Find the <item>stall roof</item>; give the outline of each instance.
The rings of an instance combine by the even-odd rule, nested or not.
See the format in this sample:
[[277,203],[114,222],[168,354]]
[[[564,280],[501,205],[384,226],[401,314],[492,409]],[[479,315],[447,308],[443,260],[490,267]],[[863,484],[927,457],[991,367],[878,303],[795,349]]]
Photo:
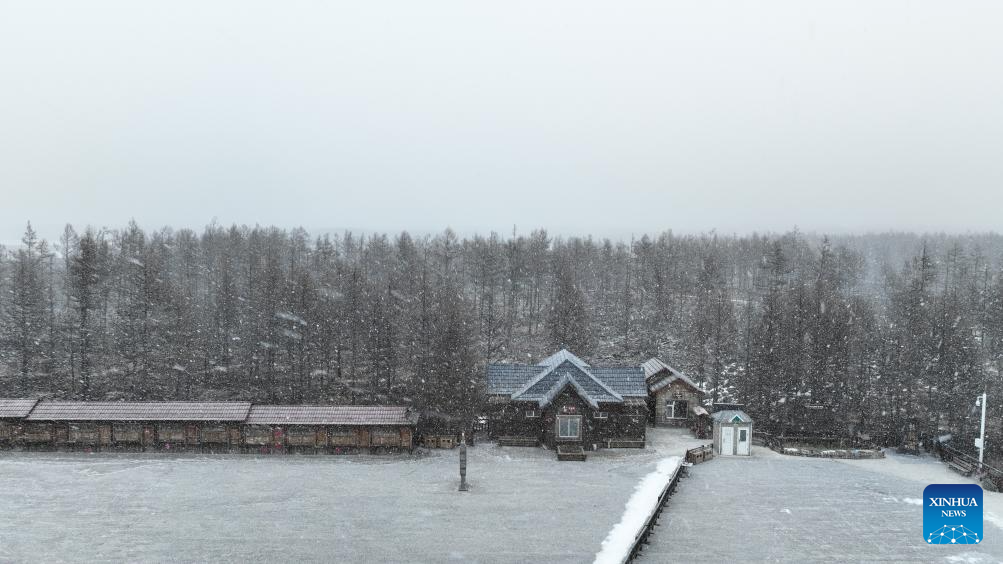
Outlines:
[[[739,410],[722,410],[724,411],[719,411],[712,414],[712,418],[717,421],[728,423],[733,423],[737,422],[746,423],[751,423],[752,421],[751,417],[743,411]],[[735,417],[739,419],[739,421],[735,421]]]
[[0,398],[0,418],[23,418],[27,416],[39,401],[37,399],[15,398]]
[[218,421],[242,421],[247,418],[251,406],[250,402],[85,402],[63,401],[40,401],[26,419],[34,421]]
[[256,405],[251,408],[246,423],[251,424],[274,425],[290,425],[294,424],[307,425],[386,425],[391,426],[412,425],[417,422],[418,415],[405,407],[395,406],[296,406]]

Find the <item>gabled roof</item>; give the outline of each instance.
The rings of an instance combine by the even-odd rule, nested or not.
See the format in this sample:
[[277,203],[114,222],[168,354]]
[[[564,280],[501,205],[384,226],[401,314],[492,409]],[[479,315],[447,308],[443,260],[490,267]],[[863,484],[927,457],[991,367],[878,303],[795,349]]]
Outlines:
[[573,386],[578,394],[591,405],[596,406],[601,402],[610,403],[622,403],[626,397],[647,397],[643,371],[638,367],[620,367],[598,368],[592,367],[565,349],[545,359],[535,366],[499,364],[489,364],[487,368],[488,396],[509,396],[509,400],[537,402],[542,408],[550,403],[557,394],[568,385]]
[[375,425],[400,426],[412,425],[417,422],[418,414],[409,411],[407,407],[389,406],[299,406],[253,405],[246,420],[247,424],[280,425]]
[[578,367],[584,369],[588,369],[589,365],[580,358],[565,349],[562,349],[556,353],[537,363],[537,366],[551,367],[555,367],[564,362],[569,361],[576,365]]
[[579,395],[594,407],[598,407],[598,402],[606,402],[615,403],[622,402],[623,397],[593,375],[569,361],[566,361],[544,372],[529,382],[521,389],[512,395],[512,400],[525,401],[537,401],[541,407],[546,407],[567,384],[571,384],[577,391]]
[[656,392],[676,381],[680,381],[701,393],[705,393],[697,386],[697,384],[681,372],[673,368],[657,358],[652,358],[642,364],[649,392]]
[[[752,421],[751,417],[743,411],[737,410],[722,410],[724,411],[719,411],[712,414],[712,419],[716,421],[720,421],[728,423],[734,422],[751,423]],[[737,417],[738,421],[734,421]]]
[[235,421],[243,421],[247,416],[251,406],[250,402],[89,402],[67,401],[43,401],[39,402],[26,418],[31,421]]
[[23,418],[27,416],[35,406],[39,400],[35,399],[15,398],[0,398],[0,418]]

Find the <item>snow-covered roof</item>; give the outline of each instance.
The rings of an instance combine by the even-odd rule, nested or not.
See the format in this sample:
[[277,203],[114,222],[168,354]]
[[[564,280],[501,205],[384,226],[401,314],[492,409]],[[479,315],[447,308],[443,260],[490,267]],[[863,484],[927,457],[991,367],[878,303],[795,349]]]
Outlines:
[[680,381],[702,393],[696,383],[680,371],[668,365],[657,358],[652,358],[642,364],[649,391],[655,392],[667,386],[676,381]]
[[250,402],[94,402],[72,401],[48,401],[42,400],[26,418],[31,421],[222,421],[243,421],[247,416],[251,406]]
[[[716,421],[729,422],[753,423],[751,417],[743,411],[739,410],[724,410],[713,413],[711,417]],[[737,417],[740,421],[734,421]]]
[[389,406],[310,406],[294,405],[290,406],[270,405],[253,405],[246,420],[247,424],[284,425],[387,425],[393,426],[404,425],[414,425],[417,421],[417,414],[409,411],[407,407]]
[[594,407],[601,403],[623,403],[626,397],[645,397],[647,393],[643,371],[638,367],[592,367],[568,351],[563,350],[534,365],[489,364],[487,368],[488,394],[494,396],[508,396],[512,400],[537,402],[541,407],[547,406],[566,385],[572,385],[581,397]]
[[30,413],[38,401],[37,399],[11,398],[0,398],[0,418],[24,418]]
[[570,361],[571,362],[580,368],[586,369],[590,366],[580,358],[565,349],[562,349],[538,363],[537,366],[549,367],[552,368],[566,361]]

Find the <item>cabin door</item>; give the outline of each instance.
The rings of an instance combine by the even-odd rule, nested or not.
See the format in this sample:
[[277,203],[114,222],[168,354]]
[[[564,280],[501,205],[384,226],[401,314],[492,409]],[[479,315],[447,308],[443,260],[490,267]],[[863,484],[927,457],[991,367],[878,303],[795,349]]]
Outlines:
[[733,455],[735,451],[734,443],[735,427],[720,427],[721,439],[721,455]]
[[738,455],[750,455],[750,433],[748,429],[744,428],[737,429],[738,438],[736,451]]

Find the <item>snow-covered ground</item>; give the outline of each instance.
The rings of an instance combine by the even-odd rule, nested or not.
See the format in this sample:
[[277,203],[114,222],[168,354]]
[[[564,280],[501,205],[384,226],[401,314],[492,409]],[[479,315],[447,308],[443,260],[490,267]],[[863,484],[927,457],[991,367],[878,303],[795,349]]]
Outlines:
[[[975,478],[965,477],[949,469],[934,456],[927,454],[920,456],[899,455],[891,451],[886,451],[886,458],[878,464],[868,465],[866,460],[840,460],[839,462],[926,484],[938,483],[949,484],[980,484]],[[984,520],[987,526],[995,526],[998,530],[998,534],[1003,535],[1003,493],[984,492]]]
[[[457,451],[435,451],[424,457],[366,456],[183,456],[0,452],[0,561],[155,561],[524,562],[589,562],[624,516],[628,501],[661,461],[707,441],[688,438],[684,430],[649,430],[649,449],[591,452],[586,463],[558,463],[552,451],[534,448],[501,448],[485,442],[469,450],[471,492],[458,493]],[[787,457],[757,447],[752,458],[718,458],[692,468],[673,496],[641,559],[648,562],[789,561],[918,561],[1003,562],[1003,529],[991,526],[1002,512],[1003,495],[986,492],[986,542],[978,547],[933,547],[922,544],[922,489],[929,483],[969,482],[930,457],[889,456],[882,460],[836,460]]]
[[458,451],[434,451],[427,457],[363,456],[198,456],[130,455],[0,452],[0,561],[179,561],[498,562],[591,562],[608,532],[619,521],[636,486],[665,456],[681,454],[695,442],[679,431],[653,430],[650,449],[591,452],[586,463],[556,461],[553,451],[536,448],[501,448],[485,442],[469,450],[470,493],[458,493]]
[[884,460],[842,460],[788,457],[757,446],[752,457],[717,458],[689,469],[689,477],[680,482],[640,562],[875,562],[1003,562],[1003,529],[994,527],[991,515],[997,515],[1002,494],[986,492],[985,543],[975,547],[930,546],[922,541],[922,491],[929,483],[964,483],[972,481],[953,473],[933,457],[910,457],[891,454]]

